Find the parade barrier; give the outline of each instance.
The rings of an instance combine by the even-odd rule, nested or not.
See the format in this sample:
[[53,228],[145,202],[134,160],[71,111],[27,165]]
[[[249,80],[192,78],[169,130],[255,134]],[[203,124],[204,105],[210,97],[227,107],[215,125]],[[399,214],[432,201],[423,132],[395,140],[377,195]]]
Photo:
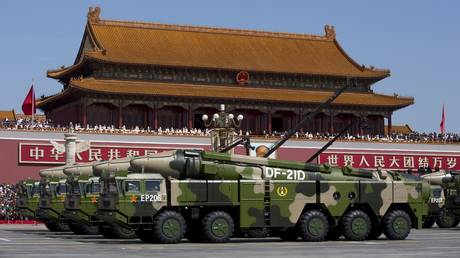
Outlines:
[[0,224],[24,224],[33,225],[42,224],[43,222],[36,220],[0,220]]

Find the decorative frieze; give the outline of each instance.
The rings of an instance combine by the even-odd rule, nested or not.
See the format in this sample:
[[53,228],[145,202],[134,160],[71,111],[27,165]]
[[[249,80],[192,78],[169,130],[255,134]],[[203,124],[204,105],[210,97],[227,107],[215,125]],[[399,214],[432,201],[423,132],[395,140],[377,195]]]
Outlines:
[[[259,72],[246,72],[250,79],[243,84],[239,84],[237,80],[237,75],[242,71],[229,71],[205,69],[197,69],[173,67],[143,66],[104,64],[94,63],[91,68],[90,76],[105,79],[134,80],[146,80],[162,82],[168,82],[198,84],[221,85],[229,85],[255,87],[267,87],[297,89],[318,90],[335,90],[340,88],[347,83],[347,78],[341,77],[320,76],[314,75],[279,74]],[[369,92],[371,81],[365,80],[357,80],[355,86],[349,88],[349,91],[362,92]]]

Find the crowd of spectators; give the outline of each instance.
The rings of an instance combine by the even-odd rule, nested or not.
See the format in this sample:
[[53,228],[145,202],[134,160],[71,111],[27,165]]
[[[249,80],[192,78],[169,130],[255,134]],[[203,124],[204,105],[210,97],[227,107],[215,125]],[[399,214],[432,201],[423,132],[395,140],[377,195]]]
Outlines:
[[17,208],[16,205],[17,190],[15,186],[13,185],[5,184],[1,184],[0,182],[0,221],[5,220],[7,221],[12,220],[19,220],[20,216]]
[[[124,134],[135,135],[154,135],[177,136],[209,136],[209,130],[196,128],[163,128],[161,127],[157,129],[136,127],[128,128],[124,126],[117,128],[113,125],[108,126],[106,125],[82,126],[78,124],[66,126],[55,125],[49,120],[35,121],[33,124],[30,119],[19,119],[16,121],[9,121],[5,119],[0,122],[0,128],[8,130],[25,130],[48,131],[68,131],[70,126],[72,126],[73,130],[80,133]],[[399,143],[451,143],[456,144],[460,143],[460,133],[451,133],[441,134],[433,132],[429,133],[417,132],[414,131],[409,133],[402,133],[394,132],[388,135],[354,134],[346,134],[338,138],[339,141],[365,141],[376,142]],[[298,132],[292,137],[296,139],[321,140],[328,140],[333,138],[337,134],[323,133]],[[244,131],[240,130],[236,132],[239,136],[243,135],[256,137],[273,138],[278,138],[283,136],[287,132],[276,132],[268,133],[264,132],[259,135],[254,134],[250,131]]]

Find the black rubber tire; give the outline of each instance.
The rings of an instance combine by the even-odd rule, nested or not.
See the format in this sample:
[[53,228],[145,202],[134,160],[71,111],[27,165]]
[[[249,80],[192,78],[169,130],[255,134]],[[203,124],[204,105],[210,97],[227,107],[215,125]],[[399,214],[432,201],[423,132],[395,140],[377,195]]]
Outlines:
[[[361,241],[367,239],[372,227],[371,221],[368,215],[364,211],[358,210],[351,210],[343,216],[342,221],[342,229],[345,239],[352,241]],[[365,223],[360,225],[354,224],[359,222],[359,223]]]
[[[186,231],[186,222],[182,215],[178,212],[174,211],[166,210],[157,215],[154,219],[153,224],[153,230],[152,230],[155,241],[160,243],[169,244],[178,243],[183,238]],[[176,232],[168,232],[164,230],[176,230]]]
[[135,233],[138,238],[142,241],[146,243],[156,243],[156,241],[151,230],[142,230],[140,231],[136,231]]
[[435,220],[430,218],[431,219],[425,219],[422,224],[422,228],[432,228],[433,224],[434,226]]
[[66,232],[70,231],[69,225],[64,223],[46,222],[45,221],[45,225],[50,231],[55,232]]
[[85,225],[80,223],[74,222],[69,222],[68,224],[71,231],[78,235],[96,235],[100,234],[99,231],[98,227]]
[[458,218],[456,218],[456,222],[454,223],[452,227],[454,227],[454,228],[458,226],[460,222],[460,219]]
[[409,235],[412,225],[410,216],[406,212],[402,210],[392,210],[385,215],[383,219],[383,225],[384,235],[390,240],[401,240],[405,239]]
[[332,241],[336,241],[340,239],[340,238],[343,234],[340,226],[334,226],[330,228],[326,237],[327,240]]
[[299,233],[297,229],[298,228],[288,228],[287,230],[279,232],[279,236],[282,241],[296,241],[299,237]]
[[303,213],[299,219],[297,226],[300,237],[305,241],[319,242],[325,240],[328,234],[329,228],[329,223],[327,217],[321,211],[315,210],[310,210]]
[[115,239],[115,237],[112,230],[110,230],[112,229],[106,226],[105,227],[103,226],[99,226],[99,232],[104,238],[109,239]]
[[137,238],[137,236],[135,232],[131,230],[127,229],[118,226],[114,226],[110,225],[112,226],[104,226],[99,227],[99,231],[101,235],[105,238],[110,239],[132,239]]
[[382,234],[383,233],[383,229],[382,225],[378,224],[379,225],[373,225],[369,234],[367,238],[367,240],[375,240],[379,238]]
[[[228,242],[234,233],[234,221],[232,217],[226,212],[222,211],[213,211],[204,216],[201,222],[201,228],[202,236],[205,242],[214,243],[221,243]],[[216,233],[214,229],[218,227],[222,229],[221,235],[217,235],[217,231]],[[217,225],[213,223],[218,223]]]
[[455,227],[458,225],[458,221],[455,217],[454,215],[447,214],[446,216],[446,210],[441,210],[437,219],[436,220],[436,224],[441,228],[450,228]]

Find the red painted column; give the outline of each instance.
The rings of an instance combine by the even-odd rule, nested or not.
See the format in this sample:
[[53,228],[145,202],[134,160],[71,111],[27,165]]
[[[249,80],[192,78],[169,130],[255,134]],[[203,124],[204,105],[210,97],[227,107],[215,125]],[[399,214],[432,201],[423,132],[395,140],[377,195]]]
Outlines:
[[329,124],[330,122],[329,129],[330,133],[333,134],[334,132],[334,113],[332,112],[328,113],[330,114],[330,119]]
[[189,106],[188,111],[188,128],[189,130],[192,129],[193,125],[192,114],[192,108],[193,107]]
[[267,113],[267,124],[268,122],[267,128],[268,134],[271,134],[272,132],[272,116],[271,111],[270,109]]
[[82,126],[85,127],[86,127],[87,123],[87,110],[86,99],[84,98],[82,102],[81,111],[81,116]]
[[122,128],[123,124],[122,111],[122,105],[121,101],[119,101],[118,112],[118,128]]
[[392,129],[392,115],[390,112],[388,115],[388,135],[391,135]]
[[154,129],[157,130],[158,128],[158,109],[156,105],[155,104],[153,112],[154,120]]

